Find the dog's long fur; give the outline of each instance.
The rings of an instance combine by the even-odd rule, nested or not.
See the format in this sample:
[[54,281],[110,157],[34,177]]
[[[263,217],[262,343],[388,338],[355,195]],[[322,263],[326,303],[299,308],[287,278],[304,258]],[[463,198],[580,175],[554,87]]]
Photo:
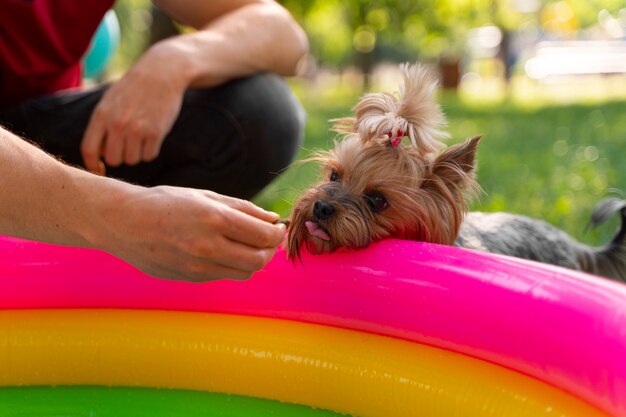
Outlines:
[[[367,94],[355,108],[355,116],[336,120],[334,129],[343,135],[334,148],[313,158],[322,164],[324,180],[303,193],[292,212],[287,248],[290,258],[296,258],[303,246],[313,253],[331,252],[339,248],[361,248],[374,241],[390,237],[409,239],[464,247],[536,260],[626,281],[626,201],[613,199],[602,202],[593,214],[592,223],[599,224],[617,212],[621,213],[622,221],[621,228],[611,242],[602,248],[592,248],[576,241],[565,233],[542,221],[505,213],[467,213],[467,202],[480,190],[475,178],[475,159],[480,136],[450,147],[439,153],[446,135],[441,129],[445,123],[443,113],[433,97],[437,84],[423,67],[406,65],[402,67],[405,82],[400,94]],[[407,135],[409,143],[395,147],[390,139]]]
[[[414,148],[420,153],[427,154],[436,152],[442,149],[445,145],[440,141],[449,137],[448,133],[441,129],[446,123],[445,116],[433,97],[436,91],[437,83],[430,73],[422,66],[410,66],[404,63],[401,67],[404,80],[399,92],[395,94],[381,93],[366,94],[354,108],[355,116],[331,120],[334,122],[333,130],[341,134],[349,134],[356,133],[363,143],[385,136],[387,133],[401,131],[407,135]],[[410,101],[403,98],[412,97]]]

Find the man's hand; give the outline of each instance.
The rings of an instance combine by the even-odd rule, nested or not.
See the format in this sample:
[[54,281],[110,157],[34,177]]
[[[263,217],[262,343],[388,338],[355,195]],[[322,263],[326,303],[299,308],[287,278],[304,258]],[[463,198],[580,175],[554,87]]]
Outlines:
[[109,178],[96,176],[79,169],[62,164],[37,148],[0,127],[0,189],[4,190],[0,203],[0,234],[59,244],[101,249],[121,258],[147,273],[162,278],[201,282],[223,278],[246,279],[270,261],[285,236],[285,226],[272,224],[280,218],[277,214],[268,212],[249,202],[201,190],[163,186],[148,188],[132,185]]
[[152,46],[120,81],[116,82],[104,95],[94,111],[81,145],[81,151],[86,168],[94,173],[105,174],[102,159],[110,166],[131,165],[156,159],[163,141],[179,114],[184,92],[188,87],[199,88],[216,86],[232,79],[267,71],[275,72],[284,75],[294,75],[308,48],[308,42],[305,34],[287,10],[275,2],[263,0],[215,1],[192,0],[159,0],[159,4],[167,13],[195,27],[199,31],[166,39]]
[[123,78],[112,85],[95,108],[85,133],[81,146],[81,151],[86,168],[90,171],[102,175],[104,174],[103,158],[107,165],[116,167],[122,164],[134,165],[142,161],[149,162],[157,157],[164,139],[172,127],[180,111],[184,92],[187,87],[184,71],[184,66],[177,62],[176,56],[160,47],[154,47],[149,51],[127,72]]
[[103,215],[103,226],[114,232],[112,239],[106,242],[97,242],[95,247],[100,247],[126,260],[145,272],[160,278],[200,282],[224,278],[235,279],[247,279],[271,260],[285,236],[285,225],[272,224],[279,219],[278,215],[266,211],[247,201],[228,197],[207,191],[162,186],[153,188],[137,187],[133,193],[116,202]]

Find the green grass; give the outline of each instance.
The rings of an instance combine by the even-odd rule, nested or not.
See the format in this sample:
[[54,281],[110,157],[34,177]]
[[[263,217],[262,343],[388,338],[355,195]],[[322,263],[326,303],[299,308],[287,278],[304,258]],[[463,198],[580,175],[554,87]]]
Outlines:
[[[601,199],[609,195],[621,195],[614,190],[626,191],[626,102],[611,102],[599,104],[556,105],[531,108],[510,103],[477,106],[460,101],[455,94],[448,93],[439,98],[448,117],[452,144],[478,134],[483,134],[478,157],[478,179],[484,191],[480,199],[472,204],[472,210],[491,211],[506,211],[544,219],[584,242],[598,245],[605,242],[613,233],[617,224],[616,219],[598,231],[584,232],[592,208]],[[332,146],[334,134],[328,131],[328,119],[348,115],[359,96],[348,93],[334,92],[326,94],[301,89],[296,91],[308,113],[304,147],[297,157],[299,161],[312,151]],[[286,217],[299,193],[318,178],[317,167],[313,164],[296,163],[255,200],[255,202]]]

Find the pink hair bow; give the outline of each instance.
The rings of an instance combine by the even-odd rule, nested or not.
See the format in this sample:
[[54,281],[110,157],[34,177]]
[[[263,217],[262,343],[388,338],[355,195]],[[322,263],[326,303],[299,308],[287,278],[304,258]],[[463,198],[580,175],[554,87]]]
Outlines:
[[397,148],[401,142],[405,135],[403,130],[397,130],[395,138],[390,131],[389,133],[388,131],[387,136],[389,137],[391,145],[395,148]]

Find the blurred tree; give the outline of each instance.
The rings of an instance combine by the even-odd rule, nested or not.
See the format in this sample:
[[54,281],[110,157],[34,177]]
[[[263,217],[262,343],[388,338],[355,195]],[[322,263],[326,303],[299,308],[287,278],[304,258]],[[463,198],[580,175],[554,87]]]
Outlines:
[[549,2],[546,6],[547,7],[556,3],[564,2],[568,4],[572,11],[574,16],[578,23],[580,28],[586,28],[598,23],[599,13],[604,10],[617,17],[618,15],[626,13],[626,2],[622,0],[554,0]]
[[150,4],[150,0],[118,0],[115,4],[114,10],[119,20],[121,35],[121,44],[117,55],[115,56],[111,73],[115,74],[123,72],[141,55],[147,44],[147,36],[151,23],[149,11]]
[[490,5],[492,0],[397,0],[284,0],[280,2],[291,11],[302,24],[310,37],[311,51],[316,58],[325,64],[341,66],[351,64],[357,67],[367,76],[371,71],[373,64],[382,58],[415,61],[418,57],[423,60],[429,59],[452,58],[457,61],[463,50],[465,33],[470,28],[490,21]]

